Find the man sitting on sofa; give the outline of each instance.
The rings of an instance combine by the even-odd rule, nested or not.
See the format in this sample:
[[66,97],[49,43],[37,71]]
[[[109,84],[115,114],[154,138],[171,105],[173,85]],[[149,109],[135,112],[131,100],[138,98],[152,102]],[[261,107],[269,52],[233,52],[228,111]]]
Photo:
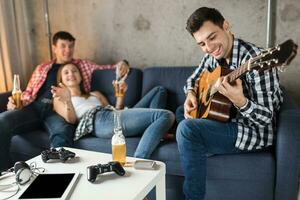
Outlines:
[[37,66],[30,79],[26,89],[22,94],[22,109],[17,109],[14,101],[11,96],[7,105],[7,111],[0,114],[0,170],[8,168],[9,162],[9,156],[10,142],[12,135],[24,132],[28,132],[37,128],[42,124],[49,134],[51,145],[51,147],[72,146],[75,127],[67,122],[52,110],[52,99],[51,86],[56,84],[56,75],[60,65],[69,62],[75,63],[80,69],[83,75],[84,88],[87,92],[90,91],[90,86],[92,74],[95,69],[113,69],[119,64],[121,75],[128,73],[129,67],[127,63],[123,61],[118,62],[116,65],[97,65],[87,60],[73,59],[73,55],[75,47],[75,39],[69,32],[59,31],[53,36],[52,49],[55,55],[55,59],[41,64]]
[[200,200],[205,198],[206,170],[207,154],[229,154],[247,151],[253,151],[273,145],[274,140],[275,122],[275,118],[283,99],[276,68],[264,71],[260,71],[253,70],[248,72],[243,76],[232,83],[229,83],[228,76],[221,76],[216,82],[214,86],[217,91],[228,98],[236,107],[237,113],[229,122],[225,123],[207,119],[192,119],[191,112],[198,108],[198,104],[196,94],[198,90],[197,80],[201,77],[203,70],[213,71],[218,66],[224,68],[237,69],[240,65],[257,56],[262,50],[250,43],[237,38],[231,33],[229,24],[224,18],[219,11],[213,8],[201,7],[192,14],[187,21],[187,29],[194,38],[199,46],[205,54],[199,66],[188,79],[185,87],[186,99],[184,105],[184,113],[185,119],[180,122],[177,129],[177,140],[185,179],[183,188],[186,198],[190,200]]

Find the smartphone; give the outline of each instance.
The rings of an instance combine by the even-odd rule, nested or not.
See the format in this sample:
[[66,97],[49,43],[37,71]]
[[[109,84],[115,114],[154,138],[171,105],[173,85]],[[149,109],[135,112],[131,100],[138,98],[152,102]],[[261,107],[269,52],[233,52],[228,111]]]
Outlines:
[[158,166],[155,161],[141,160],[136,160],[133,165],[134,168],[137,169],[144,169],[155,170]]

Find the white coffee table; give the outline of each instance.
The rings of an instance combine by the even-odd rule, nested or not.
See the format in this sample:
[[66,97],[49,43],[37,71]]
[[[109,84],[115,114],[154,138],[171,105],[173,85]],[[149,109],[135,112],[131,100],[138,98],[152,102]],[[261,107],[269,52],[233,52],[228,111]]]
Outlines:
[[[60,173],[67,172],[80,172],[81,175],[70,197],[71,200],[93,199],[116,200],[142,200],[156,185],[156,200],[166,200],[165,183],[165,172],[166,174],[165,164],[157,161],[159,168],[156,170],[137,170],[131,167],[125,167],[126,175],[122,177],[114,173],[99,174],[95,183],[90,183],[87,179],[87,172],[86,170],[87,166],[99,164],[99,163],[104,164],[112,160],[111,154],[108,154],[90,151],[71,148],[65,148],[76,153],[76,157],[74,160],[70,160],[65,163],[57,162],[45,163],[41,160],[41,156],[35,157],[27,161],[28,164],[35,162],[38,167],[42,167],[46,169],[46,172]],[[26,187],[22,186],[21,191],[12,199],[17,199],[23,192]],[[127,161],[133,161],[137,158],[127,157]]]

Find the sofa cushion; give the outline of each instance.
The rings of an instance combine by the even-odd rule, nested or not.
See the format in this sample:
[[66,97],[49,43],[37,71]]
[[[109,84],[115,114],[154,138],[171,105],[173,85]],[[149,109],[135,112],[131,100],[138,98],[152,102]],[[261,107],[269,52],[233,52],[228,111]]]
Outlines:
[[[88,136],[89,137],[84,137],[79,140],[76,141],[74,145],[75,148],[83,149],[100,152],[107,153],[112,153],[111,148],[111,139],[105,139]],[[126,152],[127,156],[133,156],[136,148],[139,142],[140,138],[141,137],[126,137]]]
[[143,96],[154,87],[158,85],[160,85],[164,87],[168,90],[167,109],[172,111],[175,112],[176,108],[184,102],[185,98],[183,87],[186,83],[186,79],[190,76],[195,69],[195,67],[152,67],[144,69],[143,75],[143,79],[142,96]]
[[274,181],[275,166],[275,162],[274,157],[270,151],[266,152],[248,153],[233,154],[223,155],[216,155],[209,157],[208,161],[207,166],[208,171],[207,178],[212,180],[216,179],[235,180],[246,180],[250,181],[263,180],[267,180],[270,182]]
[[[108,99],[111,105],[115,104],[114,90],[113,89],[112,82],[115,78],[115,71],[113,70],[107,69],[109,70],[95,70],[93,73],[91,85],[91,89],[92,91],[97,90],[104,94]],[[131,68],[130,71],[129,75],[126,81],[127,85],[128,85],[128,89],[126,93],[125,104],[126,106],[131,107],[137,103],[140,99],[141,98],[142,78],[143,77],[142,72],[140,69]]]
[[[207,179],[217,179],[244,180],[264,180],[273,181],[275,161],[273,156],[271,150],[265,152],[247,153],[224,155],[213,155],[208,158],[207,169]],[[165,162],[167,166],[167,174],[171,175],[175,175],[184,176],[183,173],[180,162],[179,152],[177,147],[177,143],[174,141],[160,144],[151,157],[151,159],[158,160]]]

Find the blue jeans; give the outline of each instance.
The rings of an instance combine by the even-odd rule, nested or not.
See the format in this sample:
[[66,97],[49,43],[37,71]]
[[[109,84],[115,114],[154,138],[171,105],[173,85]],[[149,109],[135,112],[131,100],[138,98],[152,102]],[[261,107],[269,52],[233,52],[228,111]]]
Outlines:
[[235,144],[237,137],[238,128],[236,123],[228,122],[230,123],[223,123],[205,119],[183,119],[177,127],[176,137],[180,154],[181,162],[183,168],[185,179],[183,189],[187,200],[203,200],[205,196],[206,185],[207,159],[207,154],[223,154],[238,153],[242,151],[235,147]]
[[167,95],[167,91],[164,87],[160,86],[157,86],[152,89],[144,96],[142,98],[133,108],[150,108],[159,109],[163,109],[166,107]]
[[[141,158],[149,158],[152,153],[158,145],[161,139],[164,135],[172,126],[175,118],[173,113],[167,110],[152,108],[154,107],[161,108],[165,106],[166,96],[166,90],[161,87],[155,87],[140,100],[134,108],[122,110],[120,116],[121,120],[121,124],[124,136],[126,137],[142,135],[142,137],[135,152],[134,156]],[[113,111],[109,110],[105,110],[97,113],[95,119],[95,124],[94,135],[97,137],[110,139],[113,135],[114,119],[114,115]],[[149,106],[150,108],[145,108]]]
[[52,110],[52,105],[36,101],[30,105],[23,108],[19,110],[9,111],[4,112],[0,114],[0,170],[6,169],[10,166],[9,152],[11,140],[11,137],[16,134],[25,133],[44,127],[49,134],[50,141],[52,147],[67,146],[72,146],[73,142],[73,136],[75,129],[74,125],[69,124],[61,117]]
[[[161,139],[164,135],[171,127],[174,121],[174,117],[173,112],[161,109],[137,108],[133,108],[131,109],[126,109],[121,111],[120,115],[122,130],[125,137],[137,136],[142,135],[141,139],[136,149],[134,156],[141,158],[149,158],[152,153],[158,145]],[[94,134],[96,137],[110,139],[114,134],[113,130],[114,126],[114,111],[110,110],[99,111],[96,115]]]

